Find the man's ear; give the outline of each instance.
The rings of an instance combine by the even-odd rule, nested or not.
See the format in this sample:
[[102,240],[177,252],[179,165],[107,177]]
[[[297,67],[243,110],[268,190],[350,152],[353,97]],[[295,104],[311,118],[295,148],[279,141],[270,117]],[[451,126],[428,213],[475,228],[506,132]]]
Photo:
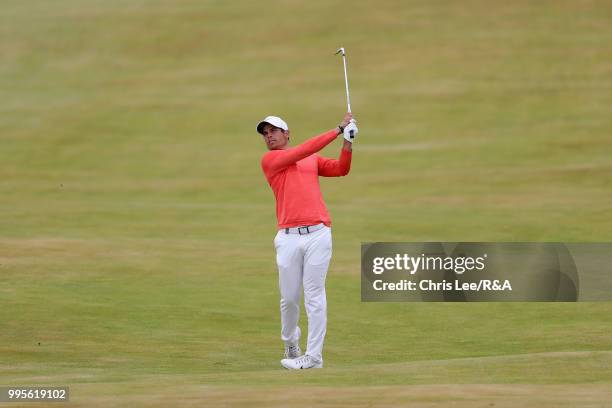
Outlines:
[[290,140],[290,130],[287,130],[286,132],[287,136],[287,140]]

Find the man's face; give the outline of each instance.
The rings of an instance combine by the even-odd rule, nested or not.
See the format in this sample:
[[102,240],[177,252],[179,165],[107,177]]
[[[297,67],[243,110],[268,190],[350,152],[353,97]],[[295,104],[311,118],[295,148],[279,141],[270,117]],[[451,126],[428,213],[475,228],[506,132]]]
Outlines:
[[288,142],[289,135],[289,131],[285,131],[270,124],[266,123],[262,129],[263,135],[264,140],[269,150],[275,150],[284,149]]

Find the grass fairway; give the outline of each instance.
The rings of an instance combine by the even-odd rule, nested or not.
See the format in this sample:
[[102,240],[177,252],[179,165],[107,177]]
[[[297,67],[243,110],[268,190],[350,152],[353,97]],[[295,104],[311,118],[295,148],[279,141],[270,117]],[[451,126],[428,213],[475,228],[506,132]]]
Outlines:
[[[385,1],[381,2],[291,1],[266,2],[232,1],[4,0],[0,18],[0,385],[70,385],[71,407],[307,406],[537,407],[612,406],[612,303],[369,304],[360,302],[359,259],[361,241],[612,241],[612,170],[612,6],[606,1]],[[272,242],[275,232],[274,200],[258,164],[265,147],[253,128],[262,117],[275,113],[286,119],[297,142],[336,126],[345,109],[341,59],[332,55],[339,46],[347,47],[353,109],[361,127],[350,176],[321,182],[334,225],[334,255],[328,276],[329,321],[324,370],[282,371],[277,276]],[[336,142],[323,153],[336,157],[340,143]]]

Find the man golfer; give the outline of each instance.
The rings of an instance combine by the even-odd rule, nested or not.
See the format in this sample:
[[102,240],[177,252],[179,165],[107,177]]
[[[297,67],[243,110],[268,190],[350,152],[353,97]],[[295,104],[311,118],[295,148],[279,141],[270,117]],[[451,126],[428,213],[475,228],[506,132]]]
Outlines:
[[[295,147],[289,146],[290,132],[286,122],[276,116],[268,116],[257,125],[257,130],[263,137],[269,151],[263,157],[261,163],[263,172],[275,195],[278,231],[274,240],[279,277],[281,322],[281,338],[285,346],[285,358],[281,360],[282,366],[289,369],[323,368],[322,351],[327,322],[327,311],[325,281],[332,251],[331,220],[320,190],[318,176],[337,177],[347,175],[350,169],[352,153],[352,142],[358,131],[356,124],[349,111],[338,127],[310,139]],[[306,353],[302,355],[299,345],[301,333],[298,323],[302,287],[304,294],[304,302],[308,318],[308,336]],[[344,135],[344,142],[339,159],[326,158],[316,154],[340,135]]]

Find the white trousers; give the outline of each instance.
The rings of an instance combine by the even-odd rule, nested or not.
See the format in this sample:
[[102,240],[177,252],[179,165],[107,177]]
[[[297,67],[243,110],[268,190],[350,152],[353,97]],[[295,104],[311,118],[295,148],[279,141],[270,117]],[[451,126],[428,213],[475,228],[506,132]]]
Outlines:
[[306,354],[322,362],[322,349],[326,332],[327,318],[327,307],[325,287],[325,281],[332,252],[332,245],[331,228],[326,226],[309,234],[286,234],[284,230],[279,230],[274,240],[276,251],[276,258],[279,274],[281,325],[281,339],[287,344],[294,344],[299,342],[300,331],[297,326],[300,312],[300,300],[303,287],[305,307],[308,319],[308,337]]

